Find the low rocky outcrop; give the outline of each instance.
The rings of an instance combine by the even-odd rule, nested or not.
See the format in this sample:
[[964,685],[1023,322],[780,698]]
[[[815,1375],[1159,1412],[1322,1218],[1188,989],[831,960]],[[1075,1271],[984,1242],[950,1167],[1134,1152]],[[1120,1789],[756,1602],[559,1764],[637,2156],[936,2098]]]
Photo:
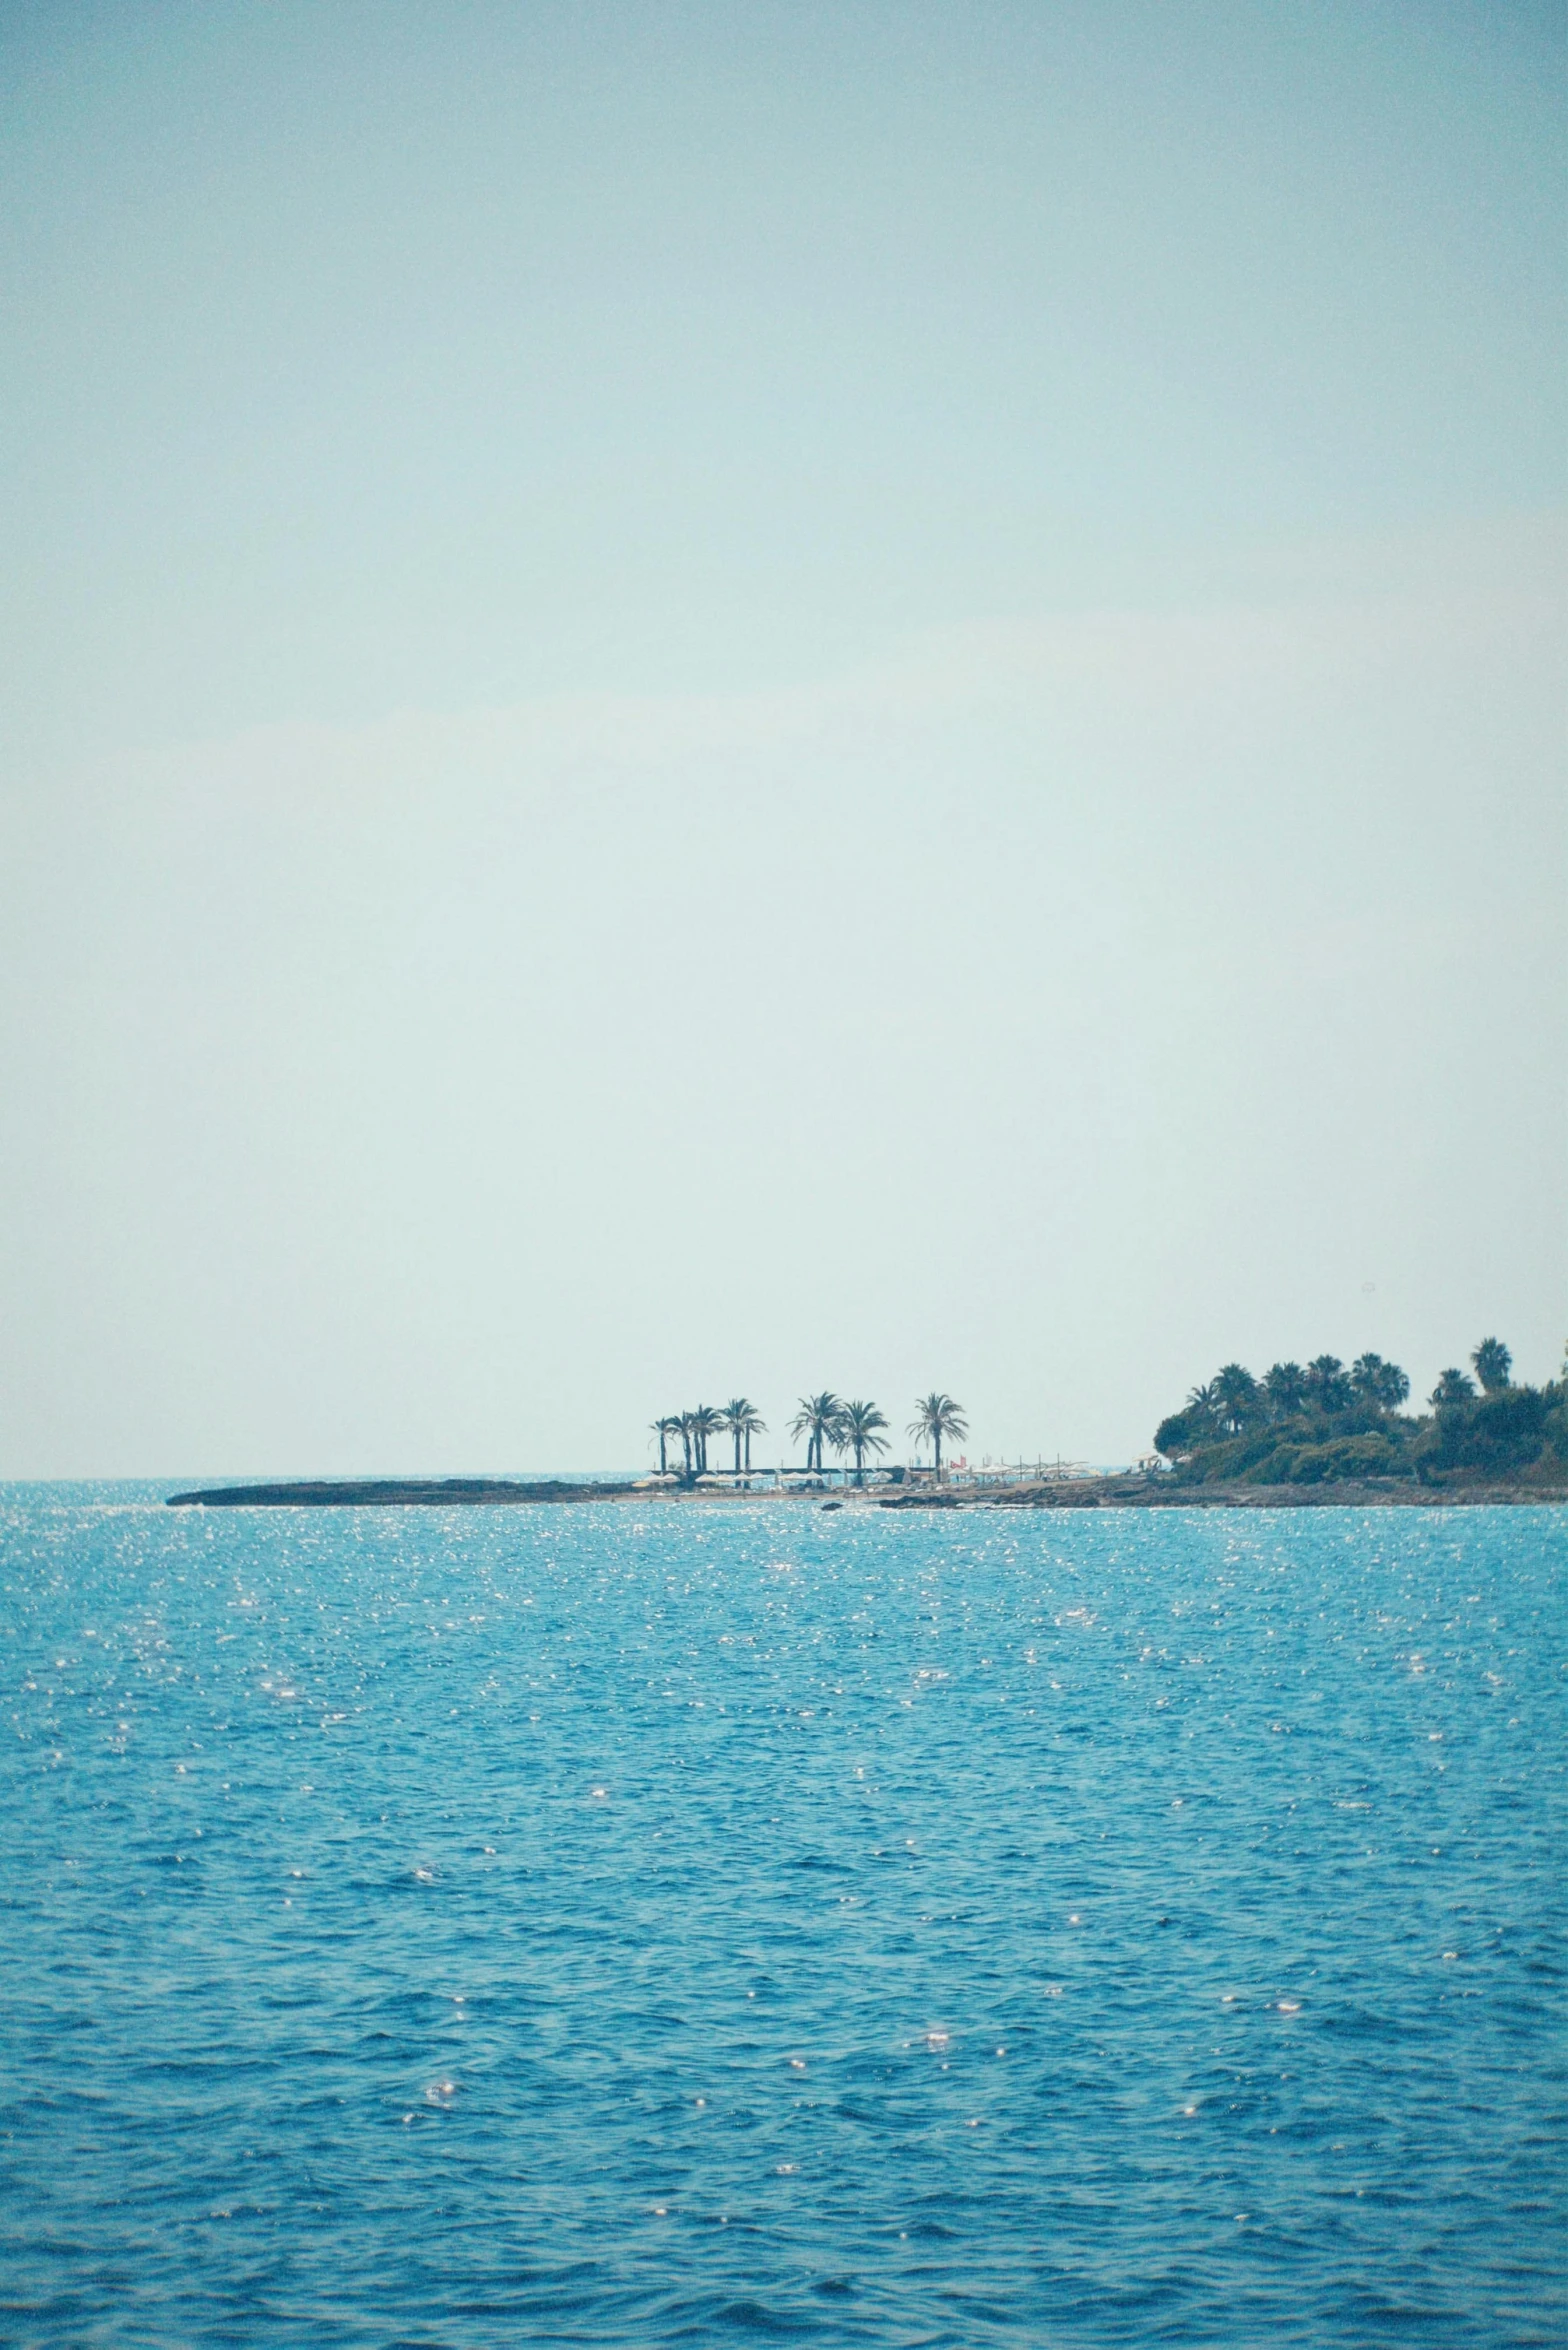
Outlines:
[[630,1484],[615,1486],[547,1480],[533,1481],[475,1478],[427,1479],[306,1480],[187,1491],[167,1497],[169,1506],[259,1507],[453,1506],[595,1501],[619,1498],[634,1491]]

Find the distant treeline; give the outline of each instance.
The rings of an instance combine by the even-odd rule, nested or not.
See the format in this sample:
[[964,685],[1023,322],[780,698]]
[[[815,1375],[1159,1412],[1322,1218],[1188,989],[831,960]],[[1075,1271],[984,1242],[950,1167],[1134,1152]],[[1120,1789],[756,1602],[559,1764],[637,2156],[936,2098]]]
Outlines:
[[1323,1354],[1307,1364],[1277,1363],[1260,1379],[1239,1363],[1226,1364],[1158,1427],[1153,1443],[1185,1482],[1222,1481],[1272,1485],[1407,1476],[1431,1483],[1482,1483],[1493,1479],[1544,1485],[1568,1484],[1568,1376],[1540,1387],[1513,1384],[1511,1351],[1496,1338],[1486,1338],[1470,1354],[1473,1376],[1456,1367],[1443,1371],[1421,1416],[1404,1412],[1411,1385],[1403,1369],[1372,1352],[1347,1368],[1339,1358]]

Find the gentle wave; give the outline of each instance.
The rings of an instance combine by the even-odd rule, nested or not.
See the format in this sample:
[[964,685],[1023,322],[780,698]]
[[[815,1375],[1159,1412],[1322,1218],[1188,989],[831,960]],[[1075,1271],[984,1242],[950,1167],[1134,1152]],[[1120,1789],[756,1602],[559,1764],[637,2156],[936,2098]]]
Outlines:
[[1564,1512],[893,1516],[853,1507],[171,1514],[127,1488],[2,1491],[6,2028],[0,2091],[0,2334],[42,2345],[830,2342],[871,2345],[1546,2343],[1564,2338],[1561,2094]]

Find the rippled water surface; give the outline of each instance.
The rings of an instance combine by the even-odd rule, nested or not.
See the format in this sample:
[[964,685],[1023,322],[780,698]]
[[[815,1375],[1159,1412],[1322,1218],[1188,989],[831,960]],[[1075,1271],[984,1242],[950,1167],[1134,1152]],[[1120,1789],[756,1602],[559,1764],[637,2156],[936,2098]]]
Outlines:
[[0,2338],[17,2345],[704,2344],[776,2339],[879,2345],[1557,2344],[1563,2341],[1564,1512],[894,1514],[796,1503],[386,1512],[172,1512],[129,1488],[4,1489],[0,2163]]

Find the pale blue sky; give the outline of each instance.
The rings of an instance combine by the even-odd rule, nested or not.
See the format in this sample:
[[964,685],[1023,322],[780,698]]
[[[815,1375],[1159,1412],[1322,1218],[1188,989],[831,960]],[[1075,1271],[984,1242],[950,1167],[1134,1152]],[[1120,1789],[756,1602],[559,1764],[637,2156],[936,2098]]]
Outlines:
[[1494,1327],[1537,1377],[1563,1342],[1562,61],[1558,12],[1532,6],[42,7],[0,9],[5,937],[0,942],[0,1474],[630,1463],[655,1410],[745,1389],[775,1421],[807,1385],[878,1395],[900,1425],[917,1386],[962,1393],[979,1447],[1124,1457],[1217,1360],[1379,1347],[1430,1379]]

